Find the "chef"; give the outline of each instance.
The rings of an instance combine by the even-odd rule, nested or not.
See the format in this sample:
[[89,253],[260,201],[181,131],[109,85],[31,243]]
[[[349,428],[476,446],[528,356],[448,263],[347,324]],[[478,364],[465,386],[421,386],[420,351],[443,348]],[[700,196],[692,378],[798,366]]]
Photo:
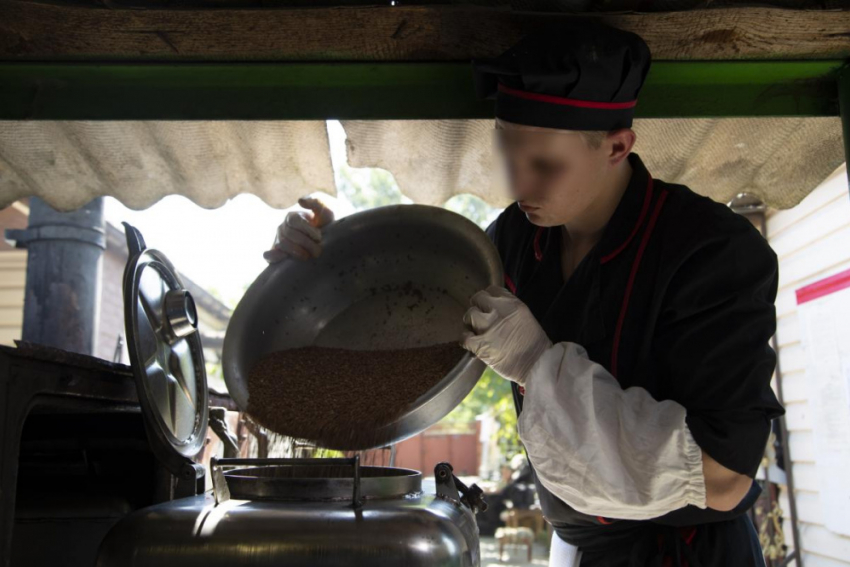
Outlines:
[[663,565],[736,567],[765,565],[758,539],[747,512],[760,492],[753,479],[763,455],[772,419],[784,413],[769,386],[776,358],[768,343],[775,330],[776,255],[748,220],[682,185],[655,180],[633,148],[636,136],[631,127],[635,104],[650,65],[650,50],[638,35],[585,22],[529,35],[501,56],[473,64],[479,95],[495,98],[497,130],[514,203],[487,229],[503,259],[505,286],[476,293],[464,320],[470,329],[463,345],[513,383],[519,433],[533,469],[543,512],[555,529],[550,565],[592,567]]
[[[488,229],[505,265],[504,288],[489,288],[474,295],[464,321],[469,329],[463,345],[513,384],[519,434],[533,470],[543,512],[555,530],[549,564],[554,567],[640,566],[729,567],[765,565],[756,533],[746,513],[760,493],[754,477],[765,448],[772,419],[784,413],[769,386],[776,358],[768,343],[775,330],[776,255],[749,221],[684,186],[654,179],[633,149],[636,137],[631,125],[638,94],[650,66],[650,51],[638,35],[583,21],[533,33],[496,59],[473,62],[478,94],[496,99],[496,131],[514,202]],[[289,213],[264,257],[271,263],[287,257],[306,259],[321,253],[321,229],[334,215],[317,199],[299,201],[308,211]]]

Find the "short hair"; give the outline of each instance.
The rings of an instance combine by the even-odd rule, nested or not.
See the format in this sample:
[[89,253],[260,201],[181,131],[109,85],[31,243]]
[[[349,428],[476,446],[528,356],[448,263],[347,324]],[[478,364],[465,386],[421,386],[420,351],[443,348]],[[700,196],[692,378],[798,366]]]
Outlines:
[[599,148],[604,140],[610,133],[614,132],[614,130],[606,130],[592,131],[580,130],[579,132],[585,141],[588,147],[595,149]]

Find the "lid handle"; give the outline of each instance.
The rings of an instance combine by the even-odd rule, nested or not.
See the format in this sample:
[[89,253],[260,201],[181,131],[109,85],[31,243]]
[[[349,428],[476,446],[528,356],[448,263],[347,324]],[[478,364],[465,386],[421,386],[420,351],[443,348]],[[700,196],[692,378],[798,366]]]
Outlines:
[[196,307],[193,299],[190,293],[184,289],[173,289],[166,292],[164,299],[164,315],[171,333],[171,341],[175,342],[195,332],[198,326],[198,317]]
[[147,248],[143,236],[139,230],[126,222],[122,222],[122,224],[125,228],[125,232],[130,258]]

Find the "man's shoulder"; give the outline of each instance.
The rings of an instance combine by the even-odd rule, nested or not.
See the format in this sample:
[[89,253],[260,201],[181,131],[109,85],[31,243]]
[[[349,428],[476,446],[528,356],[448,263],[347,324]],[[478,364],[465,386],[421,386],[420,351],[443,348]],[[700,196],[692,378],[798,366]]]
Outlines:
[[685,185],[655,181],[658,187],[667,191],[666,217],[664,236],[668,251],[678,256],[678,261],[684,261],[695,253],[702,251],[701,257],[715,257],[719,261],[733,261],[737,264],[748,258],[747,264],[754,269],[775,270],[776,256],[767,240],[748,218],[733,211],[730,207],[695,192]]
[[769,248],[765,239],[749,219],[735,212],[731,208],[708,197],[701,195],[684,185],[655,180],[657,188],[667,191],[667,201],[665,215],[667,219],[667,237],[680,239],[680,241],[695,245],[706,244],[719,240],[726,241],[733,240],[742,244],[750,244],[760,248]]

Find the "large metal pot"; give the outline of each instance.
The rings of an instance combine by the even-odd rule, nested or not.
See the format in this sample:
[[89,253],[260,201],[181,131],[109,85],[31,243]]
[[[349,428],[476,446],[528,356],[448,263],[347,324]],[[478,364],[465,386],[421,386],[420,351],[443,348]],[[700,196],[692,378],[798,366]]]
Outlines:
[[[268,352],[311,345],[369,350],[425,346],[458,340],[463,332],[462,316],[473,294],[490,285],[501,285],[503,274],[498,252],[485,233],[467,218],[441,208],[417,205],[399,205],[368,210],[336,221],[323,230],[323,252],[320,258],[309,261],[286,261],[269,266],[256,278],[239,303],[228,326],[223,349],[223,371],[230,395],[243,411],[249,408],[247,377],[254,363]],[[410,437],[438,421],[461,402],[481,376],[485,365],[467,353],[455,368],[396,421],[373,433],[371,446],[383,446]],[[415,289],[419,305],[414,309],[398,295]],[[365,449],[370,447],[346,447],[337,449]]]
[[476,486],[467,488],[453,475],[449,464],[441,463],[435,469],[436,493],[423,495],[419,471],[380,467],[360,467],[356,459],[221,460],[224,464],[249,466],[222,474],[219,464],[213,464],[214,493],[172,501],[135,512],[113,527],[101,547],[96,567],[231,567],[238,566],[337,567],[343,565],[362,567],[477,567],[480,563],[478,532],[473,510],[486,507]]

